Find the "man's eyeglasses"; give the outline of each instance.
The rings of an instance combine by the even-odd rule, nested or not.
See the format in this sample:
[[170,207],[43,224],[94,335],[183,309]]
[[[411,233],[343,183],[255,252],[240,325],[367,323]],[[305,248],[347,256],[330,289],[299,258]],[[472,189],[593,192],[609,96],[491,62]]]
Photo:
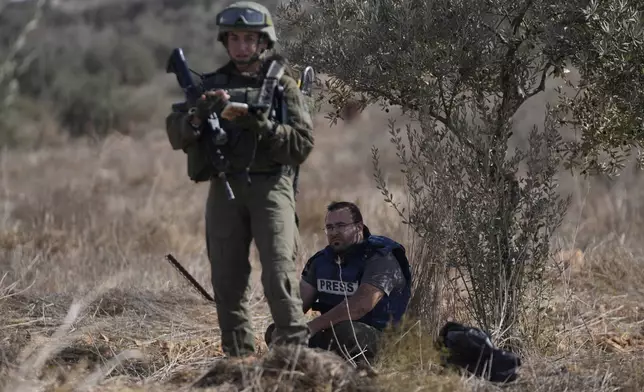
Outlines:
[[353,225],[359,222],[352,222],[348,223],[340,223],[333,225],[326,225],[324,229],[325,233],[328,233],[335,230],[341,231],[352,225]]

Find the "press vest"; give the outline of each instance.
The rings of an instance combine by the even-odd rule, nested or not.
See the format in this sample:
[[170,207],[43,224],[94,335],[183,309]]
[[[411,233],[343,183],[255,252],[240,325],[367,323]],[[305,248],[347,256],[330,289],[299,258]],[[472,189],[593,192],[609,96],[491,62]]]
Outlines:
[[326,247],[311,258],[312,266],[315,270],[318,296],[313,308],[323,314],[342,302],[347,297],[354,295],[358,289],[362,276],[367,265],[374,257],[384,257],[392,252],[398,261],[406,282],[405,286],[401,289],[397,288],[379,301],[373,309],[359,320],[380,330],[384,329],[389,322],[396,324],[400,321],[407,308],[411,294],[411,285],[412,281],[410,265],[405,255],[404,246],[384,236],[369,235],[363,243],[356,245],[344,255],[344,262],[340,266],[336,261],[336,255],[331,247]]

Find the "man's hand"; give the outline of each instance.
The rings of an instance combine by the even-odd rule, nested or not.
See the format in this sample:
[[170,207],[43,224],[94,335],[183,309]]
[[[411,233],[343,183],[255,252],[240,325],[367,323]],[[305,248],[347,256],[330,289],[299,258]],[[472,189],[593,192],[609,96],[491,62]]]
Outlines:
[[244,129],[262,134],[263,133],[272,130],[274,123],[268,119],[268,113],[264,112],[253,113],[247,111],[247,113],[239,116],[234,119],[234,122],[239,126]]
[[235,119],[240,116],[244,116],[244,115],[248,114],[248,105],[243,103],[233,102],[229,102],[223,110],[221,114],[221,117],[227,120],[231,121]]
[[370,284],[364,283],[359,286],[355,294],[339,304],[324,314],[309,322],[308,325],[312,335],[342,321],[351,320],[355,321],[363,317],[375,307],[385,294],[382,290]]
[[214,90],[206,91],[197,101],[195,105],[195,111],[191,122],[197,126],[207,119],[213,112],[219,112],[224,109],[230,97],[225,90],[218,89],[220,90]]

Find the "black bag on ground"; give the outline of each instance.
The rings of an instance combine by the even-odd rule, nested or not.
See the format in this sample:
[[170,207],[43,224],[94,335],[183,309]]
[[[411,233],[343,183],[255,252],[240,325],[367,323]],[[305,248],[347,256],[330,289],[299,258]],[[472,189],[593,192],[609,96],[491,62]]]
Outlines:
[[475,375],[493,382],[512,382],[518,377],[517,371],[521,364],[521,359],[517,354],[496,348],[492,343],[490,335],[480,329],[448,321],[440,330],[437,346],[446,351],[441,357],[444,366],[451,365],[462,368]]

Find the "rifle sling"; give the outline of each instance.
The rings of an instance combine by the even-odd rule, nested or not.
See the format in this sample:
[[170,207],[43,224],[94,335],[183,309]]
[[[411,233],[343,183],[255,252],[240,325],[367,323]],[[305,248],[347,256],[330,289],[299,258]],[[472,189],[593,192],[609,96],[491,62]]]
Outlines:
[[267,105],[271,111],[273,105],[274,93],[278,87],[279,81],[284,74],[284,66],[280,62],[273,60],[264,78],[262,88],[258,97],[257,104],[260,105]]

